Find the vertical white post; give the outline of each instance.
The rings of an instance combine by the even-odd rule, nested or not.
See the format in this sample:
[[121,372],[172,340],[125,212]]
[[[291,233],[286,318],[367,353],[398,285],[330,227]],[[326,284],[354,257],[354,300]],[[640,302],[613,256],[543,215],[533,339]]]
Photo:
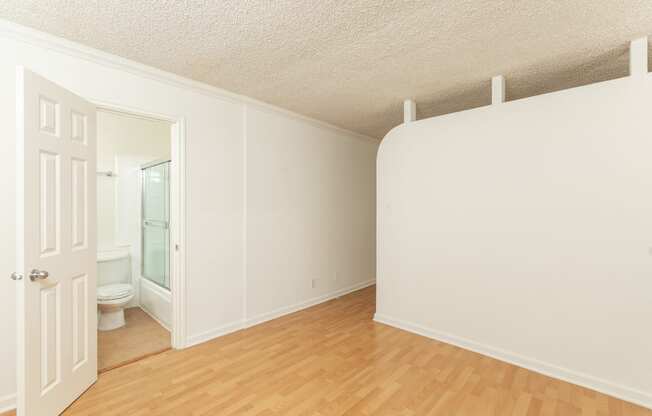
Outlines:
[[505,102],[505,80],[504,76],[500,75],[492,77],[492,105],[500,104]]
[[416,104],[414,100],[410,99],[406,99],[405,101],[404,99],[404,123],[408,123],[411,122],[416,121]]
[[644,37],[631,41],[630,46],[630,76],[642,76],[648,73],[648,37]]

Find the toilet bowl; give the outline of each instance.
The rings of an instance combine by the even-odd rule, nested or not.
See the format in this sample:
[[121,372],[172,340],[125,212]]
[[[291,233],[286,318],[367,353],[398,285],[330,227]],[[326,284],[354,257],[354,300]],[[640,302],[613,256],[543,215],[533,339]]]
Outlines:
[[134,289],[131,283],[131,265],[129,251],[125,249],[117,249],[99,252],[97,260],[98,264],[98,280],[97,293],[98,315],[98,330],[103,331],[107,331],[123,327],[125,323],[124,309],[127,305],[134,297]]
[[124,308],[134,297],[133,289],[131,284],[122,283],[99,286],[97,289],[97,302],[99,310],[99,315],[98,330],[103,331],[107,331],[119,328],[126,325],[124,314]]

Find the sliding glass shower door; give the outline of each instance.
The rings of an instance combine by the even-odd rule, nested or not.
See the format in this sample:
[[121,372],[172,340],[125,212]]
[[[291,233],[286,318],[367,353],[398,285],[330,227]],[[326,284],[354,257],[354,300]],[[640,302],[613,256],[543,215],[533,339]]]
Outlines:
[[162,287],[169,289],[169,198],[169,187],[170,161],[148,164],[142,170],[142,276]]

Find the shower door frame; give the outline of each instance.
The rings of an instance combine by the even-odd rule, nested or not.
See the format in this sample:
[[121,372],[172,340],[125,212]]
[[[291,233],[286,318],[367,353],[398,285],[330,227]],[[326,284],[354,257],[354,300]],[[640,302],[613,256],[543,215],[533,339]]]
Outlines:
[[96,107],[96,111],[105,111],[147,119],[168,122],[171,126],[171,157],[169,174],[170,178],[169,235],[170,277],[171,307],[172,311],[171,334],[171,343],[173,349],[181,349],[187,347],[187,321],[185,300],[187,287],[186,280],[186,226],[187,222],[186,211],[186,171],[187,167],[186,138],[186,124],[185,117],[167,114],[153,113],[142,109],[125,106],[113,103],[102,102],[90,99]]
[[[140,166],[140,188],[141,206],[140,233],[141,237],[140,246],[141,253],[140,266],[141,277],[146,279],[160,287],[171,292],[171,253],[170,249],[172,248],[171,243],[172,238],[170,230],[171,218],[171,196],[170,182],[172,161],[169,159],[162,159],[153,161]],[[144,175],[146,170],[167,163],[169,164],[165,180],[167,181],[168,189],[167,201],[168,205],[167,209],[168,213],[167,223],[165,227],[167,233],[168,245],[168,251],[166,259],[167,263],[167,269],[168,287],[153,280],[145,276],[145,232],[146,222],[144,217],[145,213],[145,180]]]

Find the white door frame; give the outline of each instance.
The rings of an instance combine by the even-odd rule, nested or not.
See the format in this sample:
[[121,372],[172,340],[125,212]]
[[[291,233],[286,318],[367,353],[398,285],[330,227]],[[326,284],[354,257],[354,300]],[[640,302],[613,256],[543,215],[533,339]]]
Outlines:
[[171,161],[170,204],[170,245],[169,249],[171,262],[170,267],[170,282],[172,315],[171,332],[171,344],[174,349],[181,349],[186,347],[187,324],[186,319],[186,225],[186,127],[185,118],[167,114],[155,113],[140,109],[118,104],[89,99],[99,110],[164,121],[171,123]]

